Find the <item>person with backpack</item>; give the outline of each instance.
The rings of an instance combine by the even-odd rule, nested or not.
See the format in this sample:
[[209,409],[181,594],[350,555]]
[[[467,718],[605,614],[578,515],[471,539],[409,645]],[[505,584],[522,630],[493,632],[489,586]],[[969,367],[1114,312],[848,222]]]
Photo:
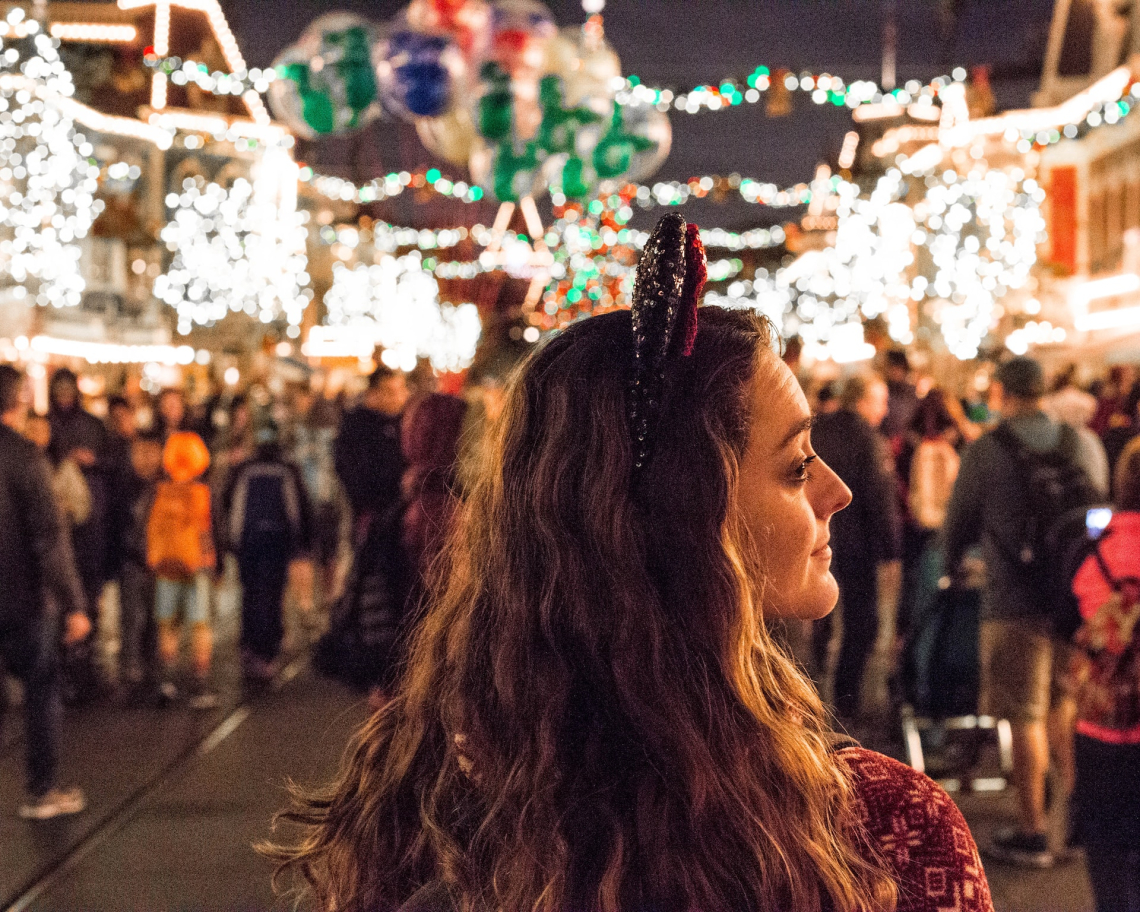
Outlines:
[[960,573],[967,551],[980,540],[986,574],[981,603],[981,714],[1010,721],[1013,744],[1013,774],[1019,809],[1019,828],[999,831],[985,850],[996,859],[1021,866],[1043,868],[1056,862],[1047,838],[1046,781],[1052,753],[1062,798],[1071,780],[1071,702],[1062,690],[1069,653],[1065,620],[1072,602],[1070,573],[1066,573],[1074,551],[1086,542],[1085,513],[1101,499],[1080,459],[1081,451],[1073,429],[1050,420],[1040,407],[1045,387],[1042,366],[1034,359],[1018,356],[1000,365],[995,375],[1000,387],[1002,421],[965,451],[949,503],[944,528],[945,567],[951,578]]
[[1077,698],[1076,769],[1073,806],[1098,912],[1140,912],[1140,439],[1135,440],[1121,453],[1114,481],[1116,510],[1097,543],[1096,551],[1083,562],[1072,583],[1084,623],[1075,637],[1076,649],[1072,668]]
[[163,466],[169,479],[158,485],[147,528],[147,565],[155,575],[155,613],[162,678],[159,689],[160,698],[167,704],[177,699],[179,692],[174,680],[178,659],[181,632],[176,623],[181,611],[183,625],[189,628],[192,669],[191,695],[188,705],[194,709],[208,709],[217,705],[218,698],[209,685],[213,645],[210,621],[211,576],[217,564],[212,530],[210,489],[201,479],[210,464],[209,451],[200,437],[192,432],[181,431],[170,434],[163,451]]
[[267,681],[275,673],[284,635],[282,603],[291,562],[312,553],[314,532],[313,511],[300,469],[285,459],[277,425],[268,422],[256,430],[254,456],[234,468],[222,500],[220,514],[225,549],[236,557],[242,589],[241,651],[244,671],[251,679]]

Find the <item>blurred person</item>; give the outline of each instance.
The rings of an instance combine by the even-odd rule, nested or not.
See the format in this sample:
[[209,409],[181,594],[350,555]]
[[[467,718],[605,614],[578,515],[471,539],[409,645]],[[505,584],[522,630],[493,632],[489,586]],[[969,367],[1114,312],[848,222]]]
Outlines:
[[906,522],[904,526],[903,569],[897,633],[904,650],[904,658],[899,667],[907,697],[918,706],[925,708],[934,705],[932,686],[941,682],[932,681],[935,644],[929,641],[939,628],[936,613],[940,607],[937,596],[943,563],[939,537],[960,466],[957,446],[961,439],[955,419],[947,406],[947,398],[941,389],[933,388],[920,400],[909,433],[918,440],[906,463]]
[[[633,313],[619,311],[574,323],[537,350],[512,382],[490,460],[462,510],[395,699],[362,728],[337,784],[303,803],[291,819],[306,826],[297,842],[276,854],[310,882],[316,909],[361,910],[796,910],[800,912],[934,912],[952,897],[960,912],[991,912],[992,902],[968,829],[950,799],[932,781],[901,764],[831,737],[816,691],[767,633],[766,621],[781,617],[817,618],[833,608],[838,590],[828,568],[828,522],[851,498],[843,483],[811,450],[809,409],[794,377],[772,351],[770,325],[755,312],[696,306],[700,284],[695,232],[669,231],[681,219],[671,214],[651,237],[639,270]],[[678,233],[692,254],[681,256]]]
[[[888,390],[884,381],[873,375],[854,375],[844,383],[838,412],[818,417],[812,433],[816,451],[852,491],[853,507],[838,514],[832,524],[833,573],[839,586],[842,629],[839,655],[834,675],[834,703],[838,716],[848,724],[860,717],[864,672],[878,637],[880,621],[879,566],[896,563],[900,556],[900,536],[897,500],[891,460],[878,429],[888,411]],[[829,615],[817,622],[813,635],[813,650],[818,674],[824,674],[832,635],[832,623]]]
[[268,681],[276,672],[284,635],[283,600],[291,561],[311,556],[314,536],[313,509],[299,468],[285,458],[277,425],[266,421],[255,431],[255,450],[250,459],[233,468],[220,507],[220,535],[226,550],[236,557],[241,583],[241,644],[243,669],[253,680]]
[[356,538],[360,538],[368,521],[383,516],[399,500],[400,482],[404,469],[404,462],[401,450],[401,420],[409,395],[404,375],[381,364],[369,377],[367,389],[357,407],[345,414],[334,447],[335,466],[352,510]]
[[[1074,816],[1096,901],[1097,912],[1140,912],[1140,700],[1140,552],[1140,438],[1127,445],[1117,465],[1115,512],[1096,545],[1097,553],[1088,557],[1074,579],[1074,588],[1086,626],[1077,636],[1078,648],[1089,649],[1086,661],[1073,666],[1077,672],[1076,773],[1073,801]],[[1104,675],[1105,661],[1116,669]]]
[[210,488],[200,480],[210,465],[209,452],[198,434],[179,430],[168,437],[163,450],[163,467],[168,478],[158,484],[147,525],[147,567],[156,575],[154,608],[161,673],[159,697],[169,704],[181,696],[175,681],[181,640],[180,623],[189,630],[192,675],[190,708],[209,709],[218,703],[209,681],[213,647],[213,636],[210,622],[211,576],[217,565],[212,527]]
[[835,382],[828,382],[821,385],[816,394],[816,403],[815,414],[819,416],[833,414],[840,410],[840,399]]
[[1109,464],[1105,448],[1100,439],[1089,426],[1095,414],[1097,406],[1096,398],[1076,387],[1072,380],[1073,371],[1067,371],[1055,381],[1053,391],[1042,400],[1042,409],[1052,421],[1071,427],[1076,434],[1078,451],[1074,458],[1086,469],[1093,484],[1103,497],[1108,497],[1110,489]]
[[1113,365],[1109,370],[1108,377],[1099,392],[1097,410],[1090,424],[1091,429],[1102,437],[1112,425],[1112,417],[1122,412],[1125,400],[1128,396],[1130,391],[1137,382],[1135,368],[1130,365]]
[[81,469],[91,497],[91,510],[86,520],[72,529],[73,550],[92,623],[92,631],[88,638],[73,649],[68,664],[66,689],[75,700],[86,701],[96,696],[105,684],[96,663],[95,630],[98,623],[104,585],[107,581],[108,523],[110,472],[107,432],[102,422],[82,408],[77,376],[64,367],[53,374],[49,387],[49,419],[51,426],[50,458],[57,464],[70,457]]
[[[59,786],[57,780],[59,731],[61,720],[59,685],[59,644],[73,644],[86,638],[91,626],[83,600],[82,588],[70,552],[67,532],[52,496],[48,465],[36,446],[17,432],[26,413],[24,376],[10,365],[0,365],[0,660],[24,686],[24,733],[27,775],[26,796],[17,810],[21,817],[42,820],[83,811],[87,800],[81,788]],[[6,707],[0,703],[0,729]]]
[[880,433],[892,444],[896,453],[903,437],[910,427],[919,403],[916,386],[912,381],[909,360],[905,351],[901,349],[888,349],[884,355],[884,375],[888,393],[887,413],[880,427]]
[[51,472],[51,489],[69,535],[75,528],[87,522],[90,517],[92,509],[91,493],[83,474],[77,463],[70,455],[64,456],[54,465],[51,461],[51,425],[47,418],[30,412],[24,423],[24,435],[35,444],[49,460],[48,464]]
[[985,849],[994,859],[1037,869],[1052,866],[1056,860],[1047,837],[1046,780],[1052,757],[1061,791],[1067,797],[1071,780],[1071,702],[1063,691],[1063,671],[1070,657],[1067,645],[1056,636],[1052,613],[1056,608],[1038,591],[1045,581],[1033,578],[1020,556],[1026,531],[1033,522],[1033,492],[1026,489],[1027,478],[1021,455],[1013,449],[1008,436],[1028,453],[1057,455],[1089,476],[1090,466],[1080,465],[1081,452],[1074,431],[1049,419],[1041,407],[1046,384],[1040,363],[1029,357],[1016,357],[1000,365],[996,374],[1002,423],[972,444],[964,455],[947,512],[944,530],[945,565],[948,575],[957,573],[969,548],[980,541],[986,570],[981,605],[981,714],[1009,720],[1013,737],[1013,776],[1018,798],[1018,827],[999,831]]
[[342,495],[333,460],[333,447],[337,432],[338,416],[334,403],[314,394],[307,386],[296,391],[293,405],[295,417],[292,433],[292,458],[300,470],[314,511],[313,556],[319,576],[317,582],[326,608],[335,595],[337,566],[342,536]]
[[184,393],[178,388],[167,387],[161,390],[157,396],[155,412],[156,428],[165,442],[172,434],[182,430],[187,430],[186,423],[186,405]]
[[409,412],[403,431],[403,448],[407,466],[402,481],[402,492],[405,508],[403,513],[401,541],[412,572],[412,603],[417,604],[430,568],[443,546],[459,503],[459,467],[460,443],[468,408],[465,400],[451,395],[435,393],[422,398]]
[[162,473],[164,443],[160,431],[150,430],[139,434],[132,440],[130,468],[119,487],[118,520],[120,524],[118,578],[120,586],[120,682],[134,689],[138,696],[155,686],[157,634],[155,619],[155,577],[147,562],[147,538],[149,522]]
[[1108,417],[1107,426],[1101,437],[1113,479],[1115,479],[1115,467],[1124,449],[1140,432],[1140,381],[1137,381],[1126,396],[1120,400],[1118,410]]

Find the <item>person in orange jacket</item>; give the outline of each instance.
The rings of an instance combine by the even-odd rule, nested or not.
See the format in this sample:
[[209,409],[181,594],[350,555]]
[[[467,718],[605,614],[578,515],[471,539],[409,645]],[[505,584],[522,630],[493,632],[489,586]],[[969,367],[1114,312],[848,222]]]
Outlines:
[[161,672],[160,696],[164,702],[172,702],[180,696],[174,681],[182,632],[176,623],[181,610],[183,623],[189,628],[192,671],[190,708],[207,709],[217,705],[217,696],[209,687],[213,640],[210,619],[211,575],[217,564],[212,530],[210,489],[200,478],[211,464],[208,449],[198,434],[183,431],[172,434],[165,443],[162,463],[169,479],[159,484],[147,528],[147,563],[156,576],[155,611]]

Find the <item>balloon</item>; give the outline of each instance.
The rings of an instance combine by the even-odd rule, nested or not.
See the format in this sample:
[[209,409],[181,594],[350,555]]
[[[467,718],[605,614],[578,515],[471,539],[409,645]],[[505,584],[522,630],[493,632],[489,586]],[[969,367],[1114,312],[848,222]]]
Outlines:
[[269,100],[274,114],[300,136],[310,138],[347,133],[367,125],[379,117],[378,87],[372,61],[377,35],[376,27],[366,19],[351,13],[332,13],[316,19],[305,31],[297,43],[285,49],[273,64],[279,78],[270,85]]
[[538,145],[532,141],[517,147],[512,141],[508,140],[496,145],[480,144],[472,155],[470,166],[471,178],[501,202],[516,202],[524,196],[534,194],[540,185],[541,175]]
[[614,81],[622,76],[619,57],[605,40],[601,30],[588,26],[565,27],[547,43],[543,73],[561,76],[567,104],[587,105],[601,115],[608,115],[614,94]]
[[603,180],[620,178],[626,181],[638,181],[652,174],[667,157],[671,146],[671,124],[667,116],[650,105],[621,106],[615,102],[609,125],[592,153],[592,163],[599,178]]
[[376,44],[376,67],[381,95],[386,109],[397,115],[409,120],[421,117],[437,117],[447,112],[464,74],[464,62],[458,49],[449,37],[441,34],[430,34],[397,25],[387,39]]
[[491,6],[488,58],[496,63],[514,80],[536,79],[544,62],[546,44],[557,32],[551,12],[538,0],[496,0]]
[[419,118],[416,122],[416,130],[423,145],[433,154],[452,164],[467,167],[478,140],[478,135],[470,113],[465,107],[459,106],[439,117],[435,118]]
[[445,35],[451,38],[468,61],[474,61],[482,56],[487,44],[490,13],[487,3],[482,0],[412,0],[403,16],[410,28],[422,32]]

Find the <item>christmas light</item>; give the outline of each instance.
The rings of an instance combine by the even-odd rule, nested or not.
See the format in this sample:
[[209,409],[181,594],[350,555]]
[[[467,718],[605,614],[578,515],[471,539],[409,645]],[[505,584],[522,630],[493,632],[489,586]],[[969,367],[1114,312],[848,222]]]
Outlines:
[[154,363],[185,366],[194,362],[197,356],[195,349],[189,346],[157,345],[130,345],[72,340],[42,335],[38,335],[29,340],[28,346],[32,352],[60,357],[81,359],[93,364],[129,364]]
[[[60,101],[69,98],[74,90],[71,77],[60,59],[54,40],[27,22],[26,37],[8,46],[0,60],[0,279],[16,297],[42,306],[73,307],[81,303],[85,285],[80,269],[81,243],[104,205],[95,198],[100,170],[92,158],[94,150]],[[24,24],[23,11],[17,8],[10,12],[5,23],[11,32]]]
[[121,25],[69,22],[52,22],[49,29],[51,36],[61,41],[84,43],[134,43],[138,37],[137,29],[131,25]]
[[[329,325],[361,340],[359,352],[377,346],[385,348],[384,361],[390,366],[407,371],[414,368],[419,357],[426,357],[439,371],[459,371],[471,364],[481,333],[481,324],[476,305],[468,303],[455,305],[440,303],[437,280],[425,268],[418,252],[397,258],[386,254],[371,265],[358,264],[354,269],[339,263],[333,267],[333,283],[325,297]],[[306,353],[317,350],[311,346]]]
[[298,326],[312,297],[305,253],[307,213],[296,211],[295,167],[283,150],[270,150],[259,164],[254,183],[240,177],[227,188],[200,178],[186,177],[180,194],[170,194],[165,202],[175,214],[160,235],[174,256],[169,270],[155,281],[154,294],[177,311],[179,333],[188,333],[193,325],[209,325],[222,319],[229,313],[243,312],[269,324],[283,316],[291,328]]

